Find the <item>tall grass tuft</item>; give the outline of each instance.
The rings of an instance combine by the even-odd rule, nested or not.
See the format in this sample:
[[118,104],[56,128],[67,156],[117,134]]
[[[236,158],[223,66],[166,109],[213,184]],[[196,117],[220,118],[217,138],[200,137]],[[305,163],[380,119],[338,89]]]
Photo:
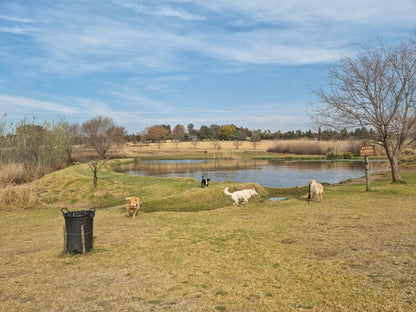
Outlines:
[[34,208],[38,206],[39,200],[37,195],[32,189],[29,185],[22,185],[16,186],[12,185],[8,185],[0,190],[0,210],[21,210],[30,208]]
[[11,184],[21,184],[29,182],[31,179],[31,177],[27,170],[25,170],[24,165],[21,163],[17,163],[13,162],[2,166],[0,168],[0,186],[3,186]]

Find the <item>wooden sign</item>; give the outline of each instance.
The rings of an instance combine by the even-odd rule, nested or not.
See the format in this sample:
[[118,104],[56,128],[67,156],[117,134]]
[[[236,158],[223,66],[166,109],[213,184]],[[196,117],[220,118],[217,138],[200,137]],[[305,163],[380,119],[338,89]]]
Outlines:
[[360,146],[360,148],[359,153],[360,157],[369,156],[375,156],[375,145],[368,145],[364,146]]

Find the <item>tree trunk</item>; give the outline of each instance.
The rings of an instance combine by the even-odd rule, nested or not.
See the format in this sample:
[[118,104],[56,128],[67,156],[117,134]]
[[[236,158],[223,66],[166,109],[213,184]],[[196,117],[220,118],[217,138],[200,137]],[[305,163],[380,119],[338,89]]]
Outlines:
[[94,170],[93,175],[93,187],[96,188],[97,186],[98,177],[97,176],[97,170]]
[[398,151],[396,154],[393,150],[387,143],[385,146],[385,148],[390,164],[392,176],[392,182],[394,183],[398,183],[403,182],[403,180],[400,175],[399,170],[398,155],[399,155]]
[[400,175],[399,170],[398,157],[394,156],[391,158],[389,158],[390,163],[393,183],[398,183],[403,182],[403,181]]

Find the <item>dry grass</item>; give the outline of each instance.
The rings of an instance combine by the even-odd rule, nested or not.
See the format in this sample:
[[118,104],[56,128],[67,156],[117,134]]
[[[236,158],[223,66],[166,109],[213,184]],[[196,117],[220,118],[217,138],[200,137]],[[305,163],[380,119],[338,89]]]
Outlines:
[[23,165],[24,164],[14,163],[9,163],[11,164],[2,165],[0,168],[0,186],[3,186],[13,184],[18,184],[25,183],[31,180],[31,178],[27,171],[25,169]]
[[177,145],[174,142],[168,141],[161,144],[159,149],[159,145],[155,143],[143,144],[134,144],[132,143],[126,144],[123,150],[127,157],[133,157],[139,154],[192,154],[200,153],[213,154],[219,154],[227,156],[234,157],[233,155],[237,153],[250,152],[266,152],[268,148],[273,145],[273,141],[264,141],[258,142],[255,149],[249,141],[244,141],[240,147],[237,150],[233,141],[223,141],[219,142],[219,145],[216,149],[211,141],[200,141],[195,147],[192,142],[182,142]]
[[[243,207],[233,207],[230,203],[220,209],[190,213],[170,212],[141,213],[134,219],[125,217],[124,209],[98,210],[94,222],[95,249],[85,256],[62,255],[62,228],[64,219],[58,208],[46,208],[21,211],[0,211],[0,294],[1,310],[9,311],[412,311],[416,309],[416,210],[416,174],[403,174],[408,184],[392,185],[387,175],[382,181],[373,183],[370,192],[365,192],[364,184],[326,188],[323,203],[306,204],[306,194],[283,202],[255,202]],[[165,192],[166,205],[170,205],[169,192]],[[218,188],[216,197],[223,196]],[[164,186],[160,183],[159,188],[163,192]]]
[[9,185],[0,189],[0,210],[19,210],[26,209],[38,206],[40,204],[38,195],[30,185],[19,185],[17,186],[13,185]]
[[284,141],[279,141],[274,143],[273,147],[269,149],[270,152],[274,152],[287,154],[306,155],[326,155],[330,152],[339,153],[349,152],[353,153],[358,154],[360,144],[363,145],[362,142],[349,140],[350,141],[322,141],[300,140],[286,140]]

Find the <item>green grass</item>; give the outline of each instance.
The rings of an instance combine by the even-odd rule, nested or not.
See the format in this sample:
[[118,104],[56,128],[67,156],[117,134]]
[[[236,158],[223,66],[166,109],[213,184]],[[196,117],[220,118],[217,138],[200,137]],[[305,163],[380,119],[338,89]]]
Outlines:
[[[38,197],[38,201],[33,203],[33,208],[48,207],[66,207],[70,209],[91,208],[89,207],[103,208],[126,204],[125,198],[131,196],[139,196],[144,203],[143,210],[147,212],[162,211],[202,211],[216,209],[227,205],[231,202],[231,198],[221,193],[225,187],[236,185],[239,189],[255,187],[260,195],[251,201],[256,202],[262,201],[267,198],[268,192],[258,184],[248,183],[239,184],[228,181],[220,183],[211,183],[209,188],[199,188],[200,182],[194,179],[186,178],[164,178],[146,177],[115,173],[107,166],[98,173],[98,185],[95,190],[92,185],[92,173],[86,164],[79,164],[50,174],[32,183],[33,191]],[[13,207],[7,207],[19,210],[19,206]]]
[[[222,191],[225,184],[235,189],[248,186],[229,182],[213,184],[202,190],[194,179],[166,179],[135,177],[103,171],[99,178],[99,189],[92,190],[89,169],[80,165],[46,176],[32,186],[45,197],[56,196],[61,200],[52,204],[43,203],[36,209],[0,211],[0,310],[9,311],[416,311],[416,172],[402,173],[407,184],[392,184],[388,174],[372,183],[370,191],[366,193],[364,184],[335,186],[326,186],[323,202],[306,203],[306,188],[279,189],[259,188],[262,196],[236,208]],[[63,217],[59,209],[70,201],[67,192],[74,195],[85,209],[94,201],[107,208],[107,201],[124,203],[123,196],[138,194],[145,199],[145,210],[134,219],[125,217],[125,209],[97,209],[94,224],[95,247],[85,256],[63,254]],[[289,198],[280,202],[271,202],[266,199],[269,195]]]

